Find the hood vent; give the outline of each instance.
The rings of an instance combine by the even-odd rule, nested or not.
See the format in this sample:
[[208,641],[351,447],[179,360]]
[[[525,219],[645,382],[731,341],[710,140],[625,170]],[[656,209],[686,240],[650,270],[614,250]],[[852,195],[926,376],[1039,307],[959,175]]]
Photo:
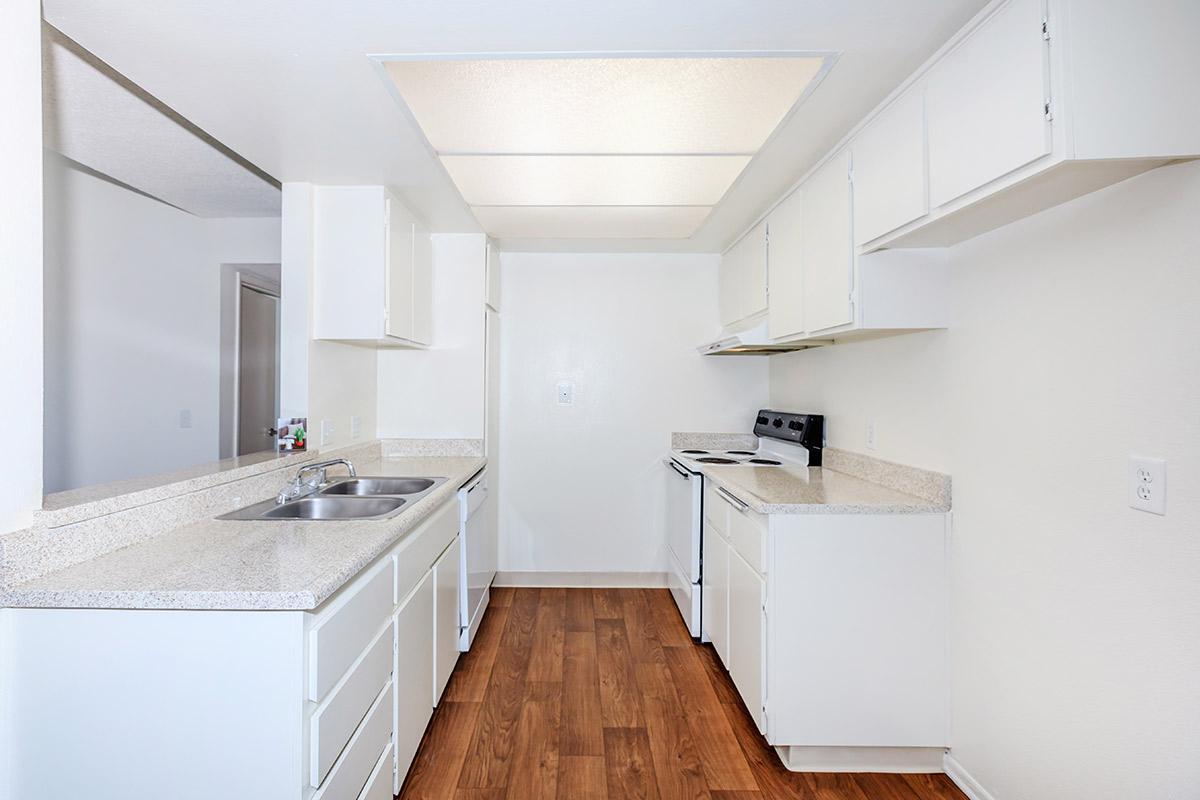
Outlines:
[[776,353],[790,352],[828,345],[834,342],[830,339],[774,340],[769,335],[767,319],[761,319],[747,324],[743,323],[742,327],[734,326],[724,331],[722,337],[715,341],[698,347],[698,352],[702,355],[768,355]]

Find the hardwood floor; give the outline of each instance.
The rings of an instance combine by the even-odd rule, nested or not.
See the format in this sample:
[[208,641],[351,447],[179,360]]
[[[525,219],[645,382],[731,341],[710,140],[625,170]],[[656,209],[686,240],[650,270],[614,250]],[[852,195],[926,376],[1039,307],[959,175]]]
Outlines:
[[692,642],[666,590],[493,589],[492,603],[470,652],[461,657],[399,797],[405,800],[535,800],[541,797],[586,800],[965,800],[945,775],[801,774],[788,772],[755,728],[711,647]]

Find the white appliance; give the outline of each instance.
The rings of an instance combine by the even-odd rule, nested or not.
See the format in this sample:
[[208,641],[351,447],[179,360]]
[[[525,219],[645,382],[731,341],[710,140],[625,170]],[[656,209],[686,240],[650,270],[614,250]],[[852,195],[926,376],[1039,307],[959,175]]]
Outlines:
[[805,339],[801,340],[777,340],[770,336],[767,319],[751,319],[744,322],[737,323],[723,330],[716,341],[699,346],[697,350],[702,355],[746,355],[767,354],[808,349],[832,344],[832,340]]
[[667,518],[667,539],[670,568],[668,575],[669,588],[692,637],[699,637],[701,630],[701,559],[702,499],[703,475],[685,466],[684,461],[673,456],[663,460],[668,469],[666,514]]
[[759,444],[754,450],[732,449],[675,449],[663,462],[668,469],[666,515],[668,553],[670,564],[667,583],[691,636],[703,639],[702,600],[703,469],[710,466],[731,466],[769,469],[791,467],[817,467],[821,465],[823,445],[823,416],[761,410],[756,416],[754,432]]
[[460,622],[461,634],[459,648],[462,652],[468,651],[489,602],[491,585],[496,573],[498,553],[497,532],[490,527],[485,507],[489,494],[486,469],[478,473],[458,490],[460,514]]

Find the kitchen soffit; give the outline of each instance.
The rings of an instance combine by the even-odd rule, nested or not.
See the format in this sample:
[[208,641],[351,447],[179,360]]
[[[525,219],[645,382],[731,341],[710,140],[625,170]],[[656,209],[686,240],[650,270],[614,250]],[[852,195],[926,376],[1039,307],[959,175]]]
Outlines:
[[790,53],[473,55],[469,56],[376,56],[400,101],[406,107],[483,228],[491,235],[541,238],[686,238],[692,235],[768,139],[823,76],[832,60],[828,53]]

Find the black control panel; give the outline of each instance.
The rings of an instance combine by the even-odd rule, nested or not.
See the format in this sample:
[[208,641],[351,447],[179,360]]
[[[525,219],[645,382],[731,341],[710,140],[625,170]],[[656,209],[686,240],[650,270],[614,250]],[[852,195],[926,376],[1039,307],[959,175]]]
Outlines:
[[820,466],[824,440],[823,415],[801,414],[768,410],[764,409],[758,412],[753,431],[756,436],[772,438],[801,445],[809,450],[809,466]]

